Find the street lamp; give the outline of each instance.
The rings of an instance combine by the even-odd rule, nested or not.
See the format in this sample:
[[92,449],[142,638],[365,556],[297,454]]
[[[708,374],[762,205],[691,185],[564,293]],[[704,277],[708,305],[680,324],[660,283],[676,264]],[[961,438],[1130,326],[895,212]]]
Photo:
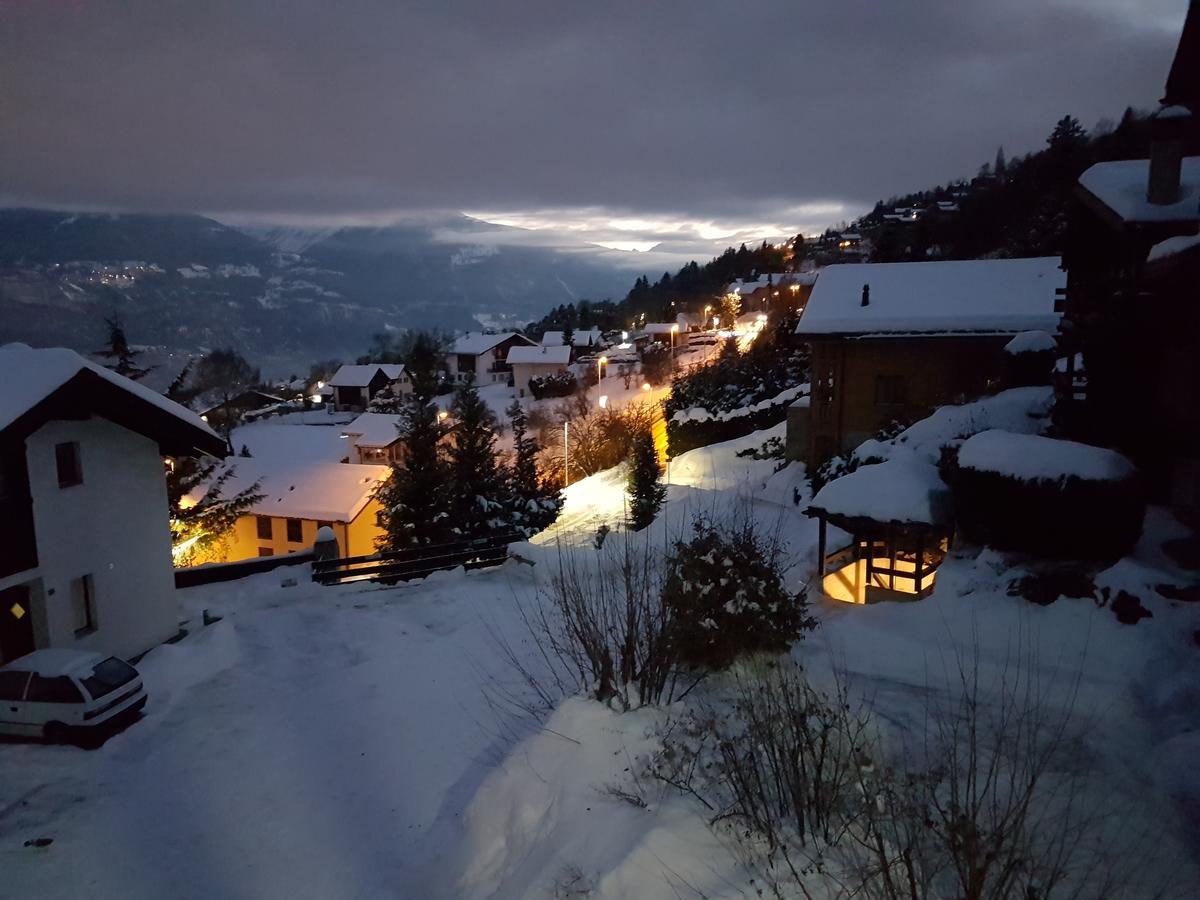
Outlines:
[[602,367],[608,363],[607,357],[602,355],[597,360],[597,379],[599,384],[603,377]]

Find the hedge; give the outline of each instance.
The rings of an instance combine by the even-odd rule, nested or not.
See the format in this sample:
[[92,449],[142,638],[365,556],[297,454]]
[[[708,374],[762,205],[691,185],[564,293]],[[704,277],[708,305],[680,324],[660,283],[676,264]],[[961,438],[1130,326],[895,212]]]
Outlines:
[[698,421],[667,421],[668,455],[673,458],[690,450],[720,442],[731,440],[775,425],[785,420],[787,408],[796,400],[792,398],[746,415],[722,420],[715,418]]

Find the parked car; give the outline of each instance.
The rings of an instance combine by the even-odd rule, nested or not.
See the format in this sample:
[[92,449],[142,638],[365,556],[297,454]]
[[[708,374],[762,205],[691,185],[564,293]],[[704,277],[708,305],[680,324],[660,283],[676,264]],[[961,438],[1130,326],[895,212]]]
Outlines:
[[134,667],[115,657],[69,649],[56,648],[39,650],[0,667],[0,734],[40,736],[54,742],[76,740],[131,719],[144,707],[147,698],[140,675]]

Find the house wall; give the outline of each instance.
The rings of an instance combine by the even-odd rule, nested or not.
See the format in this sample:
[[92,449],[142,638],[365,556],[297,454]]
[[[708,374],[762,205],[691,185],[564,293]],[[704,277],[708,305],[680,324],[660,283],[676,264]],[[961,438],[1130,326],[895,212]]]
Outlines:
[[555,363],[517,363],[512,366],[514,385],[518,391],[519,396],[527,396],[529,380],[534,377],[542,377],[566,371],[566,366]]
[[[319,521],[301,518],[301,541],[297,543],[287,540],[287,518],[272,516],[272,537],[268,540],[257,536],[257,515],[244,515],[237,520],[228,541],[226,561],[231,562],[259,557],[261,549],[270,550],[273,556],[310,549],[315,542]],[[367,555],[375,552],[375,542],[381,531],[376,523],[376,516],[381,507],[377,500],[371,500],[350,523],[336,521],[328,523],[332,528],[337,539],[340,553],[344,556]]]
[[[178,633],[178,609],[174,586],[165,473],[156,442],[103,419],[49,422],[27,438],[25,446],[30,492],[33,499],[33,525],[38,551],[38,566],[0,580],[0,589],[27,583],[30,587],[36,646],[76,648],[131,658]],[[94,630],[76,637],[71,606],[71,582],[86,575],[92,576]],[[67,442],[79,443],[82,484],[59,488],[54,446]]]
[[365,409],[367,401],[367,389],[363,387],[345,386],[334,386],[334,403],[336,411],[360,411]]
[[[837,338],[810,340],[812,355],[812,384],[809,465],[811,471],[827,459],[853,449],[895,420],[905,425],[929,415],[935,407],[980,395],[997,380],[1003,368],[1003,347],[1012,336],[968,336],[859,339]],[[895,402],[879,395],[880,379],[901,379],[904,398]]]

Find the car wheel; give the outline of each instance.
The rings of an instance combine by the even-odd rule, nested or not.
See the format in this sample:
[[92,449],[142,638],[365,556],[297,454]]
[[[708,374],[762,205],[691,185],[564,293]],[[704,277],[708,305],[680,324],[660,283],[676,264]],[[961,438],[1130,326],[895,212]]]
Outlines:
[[67,726],[60,722],[49,722],[44,727],[44,736],[46,740],[51,743],[68,743],[70,738],[70,732]]

